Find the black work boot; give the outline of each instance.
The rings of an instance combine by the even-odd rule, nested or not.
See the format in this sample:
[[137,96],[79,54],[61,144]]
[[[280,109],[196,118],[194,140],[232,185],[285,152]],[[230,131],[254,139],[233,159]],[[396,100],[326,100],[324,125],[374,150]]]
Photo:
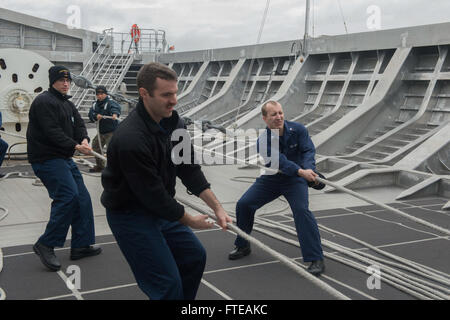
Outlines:
[[37,242],[33,247],[34,252],[38,255],[42,263],[48,268],[52,271],[58,271],[61,269],[61,265],[56,256],[54,252],[54,248],[45,246],[41,243]]
[[98,246],[91,245],[91,246],[80,248],[72,248],[71,251],[70,259],[73,260],[77,260],[86,257],[98,255],[102,252],[102,249]]
[[316,276],[318,276],[325,271],[325,267],[324,262],[323,260],[318,260],[316,261],[312,261],[310,265],[307,270],[307,271]]
[[230,252],[229,256],[228,256],[230,260],[236,260],[248,255],[251,253],[251,249],[249,244],[248,246],[244,247],[237,247],[237,246]]

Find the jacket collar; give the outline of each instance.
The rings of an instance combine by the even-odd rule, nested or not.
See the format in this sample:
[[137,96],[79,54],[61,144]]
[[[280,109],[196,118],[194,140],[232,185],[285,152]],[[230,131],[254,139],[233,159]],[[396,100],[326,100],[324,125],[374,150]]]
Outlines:
[[59,99],[65,101],[71,98],[73,96],[68,95],[64,95],[52,87],[50,87],[48,91],[49,92],[55,96]]
[[97,100],[96,102],[98,106],[101,106],[105,104],[109,101],[109,96],[108,96],[103,100],[101,101],[97,99]]
[[[287,136],[286,137],[292,133],[293,129],[291,125],[287,120],[284,120],[284,127],[283,136]],[[268,136],[273,135],[272,131],[266,125],[266,129]]]
[[285,135],[290,135],[292,133],[293,129],[291,125],[288,121],[284,120],[284,135],[287,134]]
[[[169,135],[177,128],[178,120],[179,122],[179,117],[178,113],[174,110],[171,117],[162,119],[159,124],[151,117],[145,108],[142,99],[140,99],[136,107],[136,110],[139,115],[144,121],[144,122],[150,131],[155,134],[159,132],[160,133],[164,133],[165,130]],[[160,129],[163,128],[164,130]]]

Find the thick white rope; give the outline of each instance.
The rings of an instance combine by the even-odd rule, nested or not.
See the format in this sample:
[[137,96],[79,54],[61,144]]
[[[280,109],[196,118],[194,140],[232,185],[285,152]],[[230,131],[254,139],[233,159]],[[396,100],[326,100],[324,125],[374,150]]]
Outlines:
[[[413,296],[420,298],[427,296],[434,299],[448,299],[448,288],[449,282],[447,279],[429,272],[430,274],[425,276],[420,272],[410,268],[409,269],[414,272],[433,281],[444,283],[447,287],[443,287],[416,277],[411,276],[389,267],[382,265],[384,272],[389,272],[395,279],[398,283],[403,284],[399,289],[407,293],[414,291],[420,291]],[[375,260],[388,263],[401,267],[402,265],[398,264],[355,250],[339,245],[327,240],[323,240],[323,245],[331,248],[339,252],[352,255],[357,259],[366,263],[370,262],[369,265],[373,265]],[[296,230],[292,227],[260,217],[255,218],[255,223],[284,231],[295,236],[297,235]],[[255,226],[254,230],[298,247],[300,246],[296,241],[283,237],[261,228]],[[394,255],[389,254],[391,257],[404,263],[411,263],[412,267],[417,267],[422,270],[421,265]],[[364,245],[364,242],[352,237],[329,228],[326,229],[332,234],[339,234],[343,236],[354,240]],[[385,252],[381,250],[368,244],[369,247],[376,249],[380,254]],[[370,261],[362,256],[373,259]],[[442,272],[434,270],[437,274]],[[334,259],[340,262],[339,258]]]
[[[316,178],[317,181],[324,184],[329,185],[340,191],[347,193],[357,198],[370,203],[374,204],[397,214],[417,223],[427,226],[431,228],[439,231],[448,235],[450,235],[450,230],[441,227],[426,221],[403,212],[393,207],[389,206],[385,204],[371,199],[361,195],[347,188],[343,187],[328,180],[317,177]],[[244,160],[240,159],[213,151],[193,144],[194,149],[196,149],[209,152],[210,154],[214,153],[216,157],[217,156],[223,157],[237,161],[243,164],[249,164]],[[264,166],[259,164],[254,164],[257,166],[267,171],[274,173],[278,173],[279,171]],[[93,151],[91,153],[95,156],[101,159],[106,161],[106,157],[97,153]],[[22,136],[18,136],[23,138],[27,139]]]
[[[395,270],[391,269],[387,269],[387,267],[384,268],[392,272],[396,272],[395,276],[392,276],[389,275],[385,281],[389,282],[390,284],[395,283],[395,281],[403,283],[403,285],[394,285],[395,287],[416,297],[420,299],[426,299],[430,297],[436,299],[444,299],[448,298],[448,296],[434,290],[429,287],[425,286],[422,286],[422,284],[426,284],[428,285],[431,283],[415,278],[416,282],[412,282],[414,283],[414,285],[408,284],[408,279],[404,280],[405,278],[403,274]],[[240,235],[242,234],[242,237],[250,241],[248,237],[250,236],[245,233],[246,232],[241,231],[240,230],[241,234],[238,233],[240,232],[234,231]],[[435,281],[440,281],[446,283],[446,279],[440,278],[436,278]],[[209,214],[210,217],[214,218],[213,214]],[[273,251],[274,253],[279,255],[279,253],[275,251]],[[392,257],[396,257],[395,255],[389,254]],[[398,278],[394,277],[396,276],[402,278],[399,280]],[[349,250],[345,252],[350,252],[350,254],[353,253]],[[334,244],[330,242],[329,245],[334,245]],[[288,266],[292,268],[292,264]],[[230,229],[234,228],[234,226],[233,225]],[[377,248],[376,248],[379,251],[383,251]],[[359,259],[363,259],[359,256],[358,257]],[[289,258],[285,258],[287,259],[292,262]],[[407,275],[407,277],[411,278],[412,277]],[[182,203],[184,201],[178,200]],[[261,243],[262,246],[266,246],[265,245]],[[190,204],[187,204],[192,207],[190,202]],[[328,181],[324,181],[325,184]],[[337,249],[339,248],[337,247],[333,247]],[[443,288],[441,287],[437,287],[441,289]],[[373,246],[368,245],[372,248]],[[325,242],[327,244],[328,244],[326,240]],[[413,290],[416,288],[416,291]],[[193,208],[197,210],[199,209]],[[282,261],[281,258],[280,261]],[[309,272],[308,275],[310,275]],[[431,291],[433,292],[428,292]]]
[[[308,279],[337,298],[342,299],[350,299],[338,291],[301,268],[299,269],[298,264],[287,257],[277,252],[256,239],[252,237],[233,225],[227,226],[239,235],[275,257],[291,269]],[[415,282],[410,281],[403,276],[401,272],[391,268],[386,267],[383,269],[394,273],[395,277],[385,273],[385,281],[390,283],[396,287],[400,287],[404,291],[409,293],[421,299],[427,299],[427,297],[419,293],[410,290],[403,285],[394,285],[395,281],[400,282],[411,288],[415,289],[435,299],[444,298],[444,299],[449,297],[435,291],[431,293],[426,290],[430,289]],[[318,181],[332,186],[341,191],[349,193],[362,200],[378,205],[395,212],[410,219],[410,216],[396,209],[366,198],[352,191],[337,185],[334,185],[328,181],[317,177]],[[338,251],[340,250],[344,253],[359,259],[363,259],[347,248],[341,246],[325,240],[324,242]],[[186,204],[198,211],[203,212],[214,219],[214,215],[198,207],[194,204],[187,200],[184,200]],[[428,222],[412,217],[417,222],[432,227]],[[92,152],[93,155],[101,159],[106,161],[105,157],[93,151]],[[350,263],[347,258],[337,257],[338,261]],[[446,233],[447,229],[441,228],[437,226],[439,231]],[[215,155],[229,157],[216,152],[215,152]],[[263,166],[257,165],[265,170],[271,170]],[[230,156],[235,162],[240,160]],[[366,262],[374,262],[369,259],[365,259]],[[210,150],[199,147],[203,150],[211,152]],[[422,283],[430,284],[427,282],[422,280]],[[364,270],[364,267],[359,267],[360,269]],[[178,201],[183,202],[179,197]],[[333,254],[330,258],[336,257]],[[409,281],[410,285],[406,284]],[[409,275],[407,277],[412,278]],[[285,239],[290,241],[290,239]]]
[[[317,177],[316,178],[317,181],[333,187],[340,191],[347,193],[357,198],[384,208],[385,209],[395,213],[415,222],[429,227],[439,231],[448,235],[450,235],[450,230],[441,227],[436,225],[403,212],[395,208],[374,200],[372,200],[349,189],[338,185],[328,180]],[[206,151],[217,156],[222,157],[248,165],[248,163],[244,160],[240,159],[220,153],[216,151],[210,150],[193,144],[194,149],[201,151]],[[279,170],[271,169],[257,163],[255,164],[251,164],[272,173],[279,173]]]
[[[432,292],[427,292],[433,289],[426,288],[424,289],[417,289],[416,286],[409,283],[401,279],[397,279],[398,275],[397,274],[389,275],[390,270],[381,265],[381,269],[383,270],[383,277],[381,277],[381,281],[390,280],[385,282],[390,284],[397,283],[394,287],[415,297],[421,299],[427,299],[431,298],[436,299],[448,299],[448,296],[438,292],[436,295]],[[367,265],[363,265],[336,255],[329,253],[324,253],[324,256],[341,263],[346,264],[359,270],[366,272],[367,270]],[[253,229],[261,233],[292,245],[299,247],[298,241],[286,238],[282,236],[259,227],[254,227]],[[337,246],[335,247],[328,241],[324,240],[322,244],[327,247],[334,249],[334,250],[345,254],[349,252],[348,248],[341,249]],[[362,259],[357,259],[367,263],[369,266],[373,264]],[[290,234],[296,235],[296,233],[292,233]]]
[[[404,280],[403,283],[413,283],[409,280],[415,281],[414,285],[430,292],[433,298],[449,299],[448,293],[449,293],[448,287],[450,284],[448,280],[442,278],[438,275],[424,275],[417,272],[416,273],[431,280],[444,283],[447,287],[445,288],[413,276],[406,274],[394,269],[378,263],[378,265],[382,266],[383,270],[389,272],[395,276],[398,276],[399,278]],[[370,265],[376,264],[374,260],[378,260],[382,262],[387,261],[376,257],[369,254],[354,250],[332,242],[328,240],[323,240],[322,243],[325,246],[334,250],[351,256]],[[272,221],[268,221],[264,218],[256,218],[255,222],[261,225],[266,226],[280,230],[292,235],[297,235],[295,229],[277,222]],[[277,240],[278,239],[299,247],[298,243],[292,240],[276,235]],[[266,231],[257,227],[253,228],[268,235]],[[434,289],[442,290],[445,293],[442,293]],[[394,256],[395,260],[396,259],[401,257]],[[380,253],[383,250],[378,249]],[[334,231],[332,228],[328,230]],[[426,286],[422,286],[423,283]]]
[[[421,265],[415,262],[401,257],[390,253],[368,243],[356,238],[327,227],[322,225],[319,225],[321,229],[323,229],[336,234],[347,238],[351,240],[380,254],[390,258],[396,260],[402,264],[397,264],[408,271],[415,272],[419,274],[425,273],[429,275],[434,276],[438,273],[444,276],[435,277],[440,279],[439,280],[435,280],[447,285],[450,285],[448,275],[442,272],[423,265]],[[411,268],[415,268],[418,270],[416,271]]]
[[[415,262],[390,253],[380,249],[370,244],[349,235],[324,226],[318,223],[319,228],[332,234],[341,236],[349,239],[380,254],[400,262],[400,263],[391,262],[387,260],[348,248],[346,248],[352,252],[357,252],[362,255],[370,256],[373,260],[385,261],[389,264],[416,274],[425,277],[429,276],[431,280],[441,283],[447,286],[450,286],[450,282],[448,274],[428,267]],[[255,219],[260,223],[273,228],[284,231],[295,236],[296,232],[295,228],[264,218],[261,216]],[[442,290],[442,287],[438,286],[436,287]]]
[[393,207],[389,206],[385,204],[371,199],[361,195],[351,190],[346,188],[327,180],[317,177],[317,181],[324,183],[333,187],[338,190],[349,194],[357,198],[376,205],[395,213],[417,223],[424,225],[439,231],[448,235],[450,235],[450,230],[436,225],[429,222],[413,216],[403,212]]

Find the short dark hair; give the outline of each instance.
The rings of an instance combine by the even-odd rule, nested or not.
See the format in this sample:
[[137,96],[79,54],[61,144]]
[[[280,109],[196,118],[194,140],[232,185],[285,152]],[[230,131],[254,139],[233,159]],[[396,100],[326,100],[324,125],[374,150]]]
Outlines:
[[267,116],[267,108],[266,110],[267,105],[272,104],[270,105],[275,105],[279,104],[278,102],[273,100],[268,100],[270,101],[265,102],[262,107],[261,110],[261,112],[263,116]]
[[155,62],[151,62],[142,66],[138,73],[137,78],[137,88],[144,88],[148,91],[150,95],[152,95],[156,85],[156,79],[159,78],[166,80],[170,80],[177,81],[178,79],[176,72],[170,68],[165,65]]

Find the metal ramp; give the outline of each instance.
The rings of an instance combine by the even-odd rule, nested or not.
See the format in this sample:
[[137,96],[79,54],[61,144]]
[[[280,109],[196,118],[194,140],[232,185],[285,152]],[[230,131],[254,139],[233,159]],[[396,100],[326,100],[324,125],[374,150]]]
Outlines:
[[431,173],[437,175],[450,175],[450,144],[448,141],[448,136],[450,136],[450,122],[444,126],[435,134],[394,165],[395,167],[407,169],[411,169],[427,173]]
[[[263,58],[253,60],[241,61],[241,69],[234,72],[233,79],[229,79],[229,82],[233,82],[234,86],[226,90],[234,90],[227,95],[226,94],[215,101],[206,100],[201,110],[195,113],[191,111],[184,114],[190,117],[192,113],[196,119],[201,119],[204,114],[208,114],[208,119],[214,124],[225,127],[229,127],[235,120],[243,116],[266,100],[269,99],[277,93],[290,70],[295,60],[288,56],[284,57]],[[236,157],[238,153],[242,160],[247,159],[254,156],[252,150],[256,150],[255,145],[256,138],[250,138],[243,132],[242,134],[234,137],[226,137],[219,134],[212,137],[205,145],[209,149],[229,157]],[[222,160],[226,163],[226,157]],[[229,107],[234,104],[236,107]],[[215,106],[220,104],[220,108]]]
[[[190,110],[217,95],[229,79],[231,70],[236,66],[238,60],[234,60],[230,61],[210,61],[207,68],[203,71],[206,76],[205,80],[201,83],[201,87],[191,94],[190,100],[188,97],[176,107],[177,112],[182,115],[188,113]],[[183,82],[188,82],[190,78],[184,75],[185,70],[191,73],[197,69],[194,68],[195,64],[189,63],[175,65],[175,70]]]
[[201,62],[194,62],[190,63],[173,63],[168,66],[173,69],[178,75],[178,95],[182,96],[181,95],[186,92],[198,73],[203,63]]
[[[188,77],[182,67],[175,64],[173,65],[179,76],[183,86],[186,81],[191,81],[192,85],[198,87],[190,91],[189,95],[184,95],[187,89],[183,90],[177,110],[182,114],[200,119],[207,113],[209,120],[218,125],[227,126],[247,113],[265,100],[276,94],[289,71],[294,61],[290,56],[252,59],[220,61],[209,61],[207,67],[203,67],[203,72],[200,67],[196,76],[200,81],[192,81],[194,77]],[[194,63],[184,63],[184,70],[193,70],[188,67]],[[204,79],[202,86],[198,85],[202,78]],[[200,71],[204,75],[198,75]]]
[[[397,199],[410,199],[435,195],[448,196],[448,143],[449,124],[448,113],[448,100],[450,88],[447,81],[449,60],[447,46],[414,47],[405,58],[401,70],[390,75],[398,84],[382,95],[380,105],[384,104],[385,110],[379,109],[367,123],[363,134],[352,143],[342,144],[344,151],[330,152],[319,145],[320,152],[327,151],[327,156],[317,161],[318,170],[325,174],[329,181],[338,181],[340,185],[355,189],[367,189],[383,187],[397,189]],[[348,121],[346,131],[352,126],[357,130],[362,130],[354,122]],[[327,142],[333,142],[333,137]],[[330,187],[327,191],[334,190]]]
[[[339,61],[341,66],[336,68],[334,74],[344,73],[344,80],[331,82],[328,86],[332,85],[340,89],[333,95],[327,93],[326,88],[324,93],[328,100],[324,100],[324,95],[315,109],[305,115],[300,115],[294,119],[306,125],[311,136],[312,136],[324,130],[366,101],[373,91],[377,83],[380,76],[382,76],[384,69],[392,56],[394,50],[372,51],[355,53],[345,56],[341,55]],[[310,79],[325,81],[326,77],[317,74]],[[313,92],[313,95],[317,96],[319,92]]]
[[289,57],[276,57],[278,58],[255,59],[248,80],[245,78],[243,89],[244,91],[238,104],[238,106],[212,119],[212,122],[226,127],[230,125],[236,120],[240,118],[276,94],[280,88],[285,78],[293,64],[293,60]]
[[401,101],[395,115],[383,120],[383,126],[378,127],[375,132],[347,147],[345,153],[350,153],[346,158],[351,160],[362,161],[395,161],[400,155],[428,138],[438,130],[440,126],[445,125],[448,120],[450,91],[450,83],[447,79],[446,73],[448,68],[448,46],[436,47],[413,48],[410,59],[415,63],[403,80],[404,84],[399,91]]

